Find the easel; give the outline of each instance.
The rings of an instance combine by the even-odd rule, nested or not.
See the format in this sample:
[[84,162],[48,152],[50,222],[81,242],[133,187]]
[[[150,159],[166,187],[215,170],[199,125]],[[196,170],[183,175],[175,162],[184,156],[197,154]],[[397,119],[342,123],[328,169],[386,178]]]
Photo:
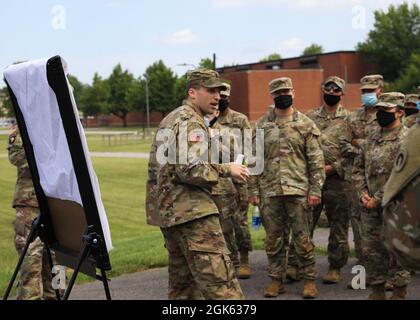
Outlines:
[[[64,300],[68,300],[83,262],[92,254],[98,262],[103,262],[103,251],[104,249],[102,237],[95,233],[88,230],[92,228],[88,228],[85,235],[83,237],[83,246],[81,251],[79,254],[76,268],[73,273],[71,279],[62,299],[59,290],[55,289],[56,296],[57,300]],[[3,298],[3,300],[7,300],[9,296],[28,250],[31,243],[33,243],[38,236],[40,236],[42,241],[42,228],[44,227],[40,222],[40,216],[33,221],[30,233],[28,237],[23,251],[18,262]],[[98,266],[101,272],[101,276],[96,276],[97,280],[102,281],[104,286],[105,295],[107,300],[111,302],[111,296],[105,269],[101,266]],[[46,241],[44,243],[50,268],[52,270],[54,266],[50,249]],[[56,275],[52,274],[53,279]]]
[[[104,251],[103,241],[102,237],[95,233],[89,231],[89,227],[87,231],[83,238],[83,246],[78,258],[77,266],[73,273],[67,289],[64,295],[63,300],[68,300],[80,269],[84,261],[89,257],[91,253],[95,256],[96,261],[102,264],[103,260],[103,249]],[[111,300],[111,296],[108,284],[108,281],[104,267],[102,266],[98,266],[101,272],[101,276],[96,276],[98,280],[102,281],[104,286],[104,290],[106,295],[106,299],[109,301]]]
[[[66,137],[83,205],[54,198],[47,197],[42,189],[33,147],[24,118],[16,97],[8,82],[6,80],[19,128],[36,195],[41,213],[38,218],[34,221],[23,252],[20,258],[3,299],[7,300],[31,243],[39,236],[46,247],[49,264],[53,269],[53,262],[50,248],[55,251],[56,258],[61,264],[74,270],[68,287],[63,296],[63,300],[68,300],[77,277],[80,272],[103,282],[105,293],[107,300],[111,300],[106,271],[112,270],[101,224],[98,207],[82,143],[79,137],[78,120],[73,110],[72,100],[60,56],[56,56],[48,60],[47,67],[47,76],[50,87],[56,95]],[[73,225],[71,234],[65,233],[69,229],[69,225]],[[60,300],[60,292],[56,290],[57,299]],[[96,275],[96,269],[100,269],[101,275]],[[63,232],[66,236],[60,236]],[[59,203],[54,205],[54,201]]]

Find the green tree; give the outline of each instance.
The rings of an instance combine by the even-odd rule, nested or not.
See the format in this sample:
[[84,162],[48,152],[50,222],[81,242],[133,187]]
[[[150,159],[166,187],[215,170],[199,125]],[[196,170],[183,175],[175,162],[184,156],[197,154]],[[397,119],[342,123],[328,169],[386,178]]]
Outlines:
[[108,107],[108,102],[110,98],[110,90],[107,81],[103,80],[96,72],[93,78],[92,86],[86,86],[84,95],[82,98],[83,102],[81,110],[85,117],[92,116],[96,116],[110,109]]
[[323,47],[320,45],[316,44],[312,44],[303,50],[302,56],[307,56],[311,55],[322,54],[324,51]]
[[178,78],[177,79],[175,85],[174,92],[175,104],[176,106],[180,106],[185,98],[187,93],[186,90],[187,82],[187,78],[186,74]]
[[201,60],[199,64],[199,68],[214,69],[214,64],[212,59],[210,58],[205,58],[201,59]]
[[413,54],[409,60],[408,66],[405,68],[398,79],[387,87],[386,91],[394,91],[403,92],[407,94],[410,93],[417,93],[417,88],[420,84],[420,54]]
[[282,59],[281,55],[277,53],[275,53],[268,55],[268,56],[261,59],[260,62],[266,62],[280,60]]
[[116,116],[122,120],[124,127],[127,127],[127,116],[130,111],[128,100],[128,93],[132,85],[134,80],[134,76],[127,70],[123,70],[119,63],[113,70],[113,71],[109,77],[106,81],[109,89],[109,95],[107,100],[106,109],[108,112]]
[[4,87],[0,89],[0,117],[14,117],[14,113],[13,108],[8,89],[7,87]]
[[420,53],[420,9],[418,5],[414,3],[411,7],[406,3],[398,6],[391,5],[387,12],[380,10],[374,12],[375,20],[374,29],[369,32],[368,39],[364,42],[357,45],[358,52],[367,58],[371,62],[377,66],[377,72],[383,74],[387,81],[395,81],[407,67],[411,56],[415,53]]
[[160,113],[164,116],[171,111],[176,107],[175,86],[177,79],[172,70],[166,66],[162,60],[159,60],[147,68],[144,77],[148,81],[150,110],[155,111]]

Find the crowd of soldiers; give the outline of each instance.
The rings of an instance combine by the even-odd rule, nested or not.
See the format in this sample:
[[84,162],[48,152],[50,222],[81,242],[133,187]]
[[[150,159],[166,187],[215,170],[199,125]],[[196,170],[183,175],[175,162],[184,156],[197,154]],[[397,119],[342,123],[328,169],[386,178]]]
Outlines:
[[[372,292],[369,299],[385,299],[385,290],[393,290],[392,299],[405,299],[411,271],[420,269],[419,190],[420,159],[418,151],[420,94],[383,93],[384,81],[381,75],[366,76],[361,81],[363,107],[350,114],[342,105],[346,84],[339,77],[329,77],[321,86],[325,104],[306,115],[300,112],[294,104],[295,93],[291,78],[274,79],[268,86],[274,103],[252,129],[246,116],[234,110],[230,104],[231,86],[221,80],[217,71],[199,69],[188,73],[185,103],[163,119],[152,145],[148,170],[146,208],[148,224],[160,227],[169,256],[169,299],[245,299],[238,280],[250,278],[249,252],[253,250],[248,225],[248,205],[260,206],[265,230],[270,282],[264,292],[264,297],[275,297],[285,292],[284,278],[294,281],[304,280],[303,298],[315,298],[319,295],[315,282],[317,276],[313,233],[321,212],[325,211],[330,227],[328,246],[329,271],[321,280],[327,285],[341,282],[341,269],[347,264],[349,255],[348,232],[351,223],[358,263],[366,267]],[[21,254],[33,221],[40,214],[29,168],[18,129],[15,125],[10,131],[8,148],[10,162],[17,167],[17,180],[13,207],[17,210],[14,224],[16,251]],[[30,246],[21,270],[17,294],[17,300],[57,299],[51,284],[51,269],[44,244],[38,237]],[[261,157],[264,163],[263,172],[252,176],[248,167],[234,161],[236,147],[243,143],[231,130],[253,130],[253,149],[257,143],[257,131],[263,131],[264,153],[248,160],[250,168]],[[229,145],[220,143],[221,155],[227,147],[228,160],[215,163],[196,146],[209,141],[218,143],[228,136]],[[178,161],[186,151],[186,162],[159,162],[163,145],[163,156],[174,152]],[[167,139],[159,139],[159,133],[166,129],[175,134]],[[180,138],[184,125],[186,129],[185,142]]]
[[[248,159],[249,168],[261,157],[264,164],[263,172],[251,175],[247,166],[235,162],[234,147],[221,143],[230,155],[227,161],[214,162],[196,146],[220,144],[219,136],[237,144],[244,143],[231,133],[233,129],[245,130],[252,128],[246,116],[234,110],[230,103],[231,86],[221,80],[217,72],[205,69],[189,71],[187,83],[187,97],[182,106],[173,111],[161,122],[152,146],[149,168],[146,207],[148,222],[161,228],[169,256],[169,299],[243,299],[244,295],[237,279],[248,279],[251,275],[248,254],[252,249],[248,225],[248,204],[259,205],[266,236],[265,247],[268,259],[270,280],[264,292],[264,297],[276,297],[285,292],[284,279],[304,282],[302,298],[313,299],[319,295],[315,282],[317,276],[313,233],[323,210],[329,221],[328,255],[329,271],[321,280],[327,285],[341,282],[341,270],[348,262],[349,255],[348,230],[352,226],[358,265],[366,266],[371,300],[386,299],[386,290],[393,290],[392,299],[406,299],[411,270],[420,268],[420,258],[415,248],[419,229],[418,205],[419,193],[418,179],[420,162],[414,146],[418,135],[419,93],[406,95],[396,92],[384,92],[384,78],[380,75],[368,75],[361,79],[362,108],[351,113],[342,105],[347,88],[345,81],[336,76],[328,77],[321,86],[324,104],[305,115],[294,105],[295,93],[291,78],[275,79],[269,83],[269,91],[274,103],[253,128],[253,149],[259,143],[264,144],[264,153]],[[159,161],[159,152],[164,145],[168,150],[178,155],[186,151],[188,160],[184,163]],[[158,139],[160,130],[169,130],[175,133],[173,138]],[[187,127],[186,143],[182,143],[181,126]],[[263,141],[256,140],[258,131],[263,132]],[[385,186],[390,177],[395,183],[390,182],[386,191]],[[402,171],[411,170],[409,174],[397,174]],[[384,235],[389,235],[386,242],[382,241]]]

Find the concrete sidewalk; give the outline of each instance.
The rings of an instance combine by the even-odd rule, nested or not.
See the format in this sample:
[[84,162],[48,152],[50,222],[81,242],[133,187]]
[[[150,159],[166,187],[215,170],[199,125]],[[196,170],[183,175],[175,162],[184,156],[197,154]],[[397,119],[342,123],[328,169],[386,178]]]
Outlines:
[[[125,275],[112,279],[110,286],[112,297],[117,300],[167,300],[168,275],[167,268],[161,268],[128,275]],[[240,281],[242,288],[247,299],[252,300],[258,300],[265,299],[263,296],[264,288],[269,283],[267,258],[264,251],[256,251],[251,254],[250,258],[253,275],[250,279]],[[354,276],[351,269],[357,260],[351,258],[346,267],[342,270],[343,280],[340,284],[334,285],[323,285],[319,279],[317,280],[318,288],[320,292],[319,300],[365,300],[369,294],[368,290],[357,291],[347,289],[347,284]],[[75,287],[71,295],[71,299],[78,300],[88,300],[105,299],[102,283],[97,281],[96,282]],[[303,288],[303,283],[286,284],[286,294],[279,296],[278,300],[301,300],[301,295]],[[326,247],[329,233],[329,229],[317,229],[315,233],[314,239],[316,246]],[[409,299],[420,299],[420,276],[416,274],[413,278],[412,284],[409,289]],[[328,271],[328,262],[326,256],[321,256],[317,258],[317,268],[319,277],[321,277]],[[353,247],[352,237],[350,235],[350,245]],[[351,229],[349,234],[352,234]]]

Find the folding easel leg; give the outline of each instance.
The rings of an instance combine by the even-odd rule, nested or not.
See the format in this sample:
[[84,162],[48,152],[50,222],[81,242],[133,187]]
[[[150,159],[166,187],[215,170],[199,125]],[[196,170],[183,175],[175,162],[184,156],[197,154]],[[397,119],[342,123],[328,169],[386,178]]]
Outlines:
[[108,301],[112,301],[111,296],[108,284],[108,281],[105,270],[101,268],[101,272],[102,280],[103,283],[106,296],[106,298]]
[[33,241],[34,237],[37,233],[38,223],[35,221],[32,226],[30,233],[28,237],[23,251],[20,257],[17,265],[15,269],[12,277],[7,288],[5,293],[3,297],[3,300],[7,300],[9,296],[14,284],[18,274],[28,250],[30,245]]
[[[48,262],[49,262],[51,272],[54,267],[54,265],[51,252],[49,247],[48,244],[44,243],[46,249]],[[60,292],[59,289],[55,289],[56,296],[57,300],[61,300]]]
[[84,243],[83,249],[82,250],[78,258],[78,263],[76,268],[74,271],[68,287],[63,298],[63,300],[68,300],[73,287],[78,274],[80,269],[83,262],[89,254],[91,249],[89,244]]

